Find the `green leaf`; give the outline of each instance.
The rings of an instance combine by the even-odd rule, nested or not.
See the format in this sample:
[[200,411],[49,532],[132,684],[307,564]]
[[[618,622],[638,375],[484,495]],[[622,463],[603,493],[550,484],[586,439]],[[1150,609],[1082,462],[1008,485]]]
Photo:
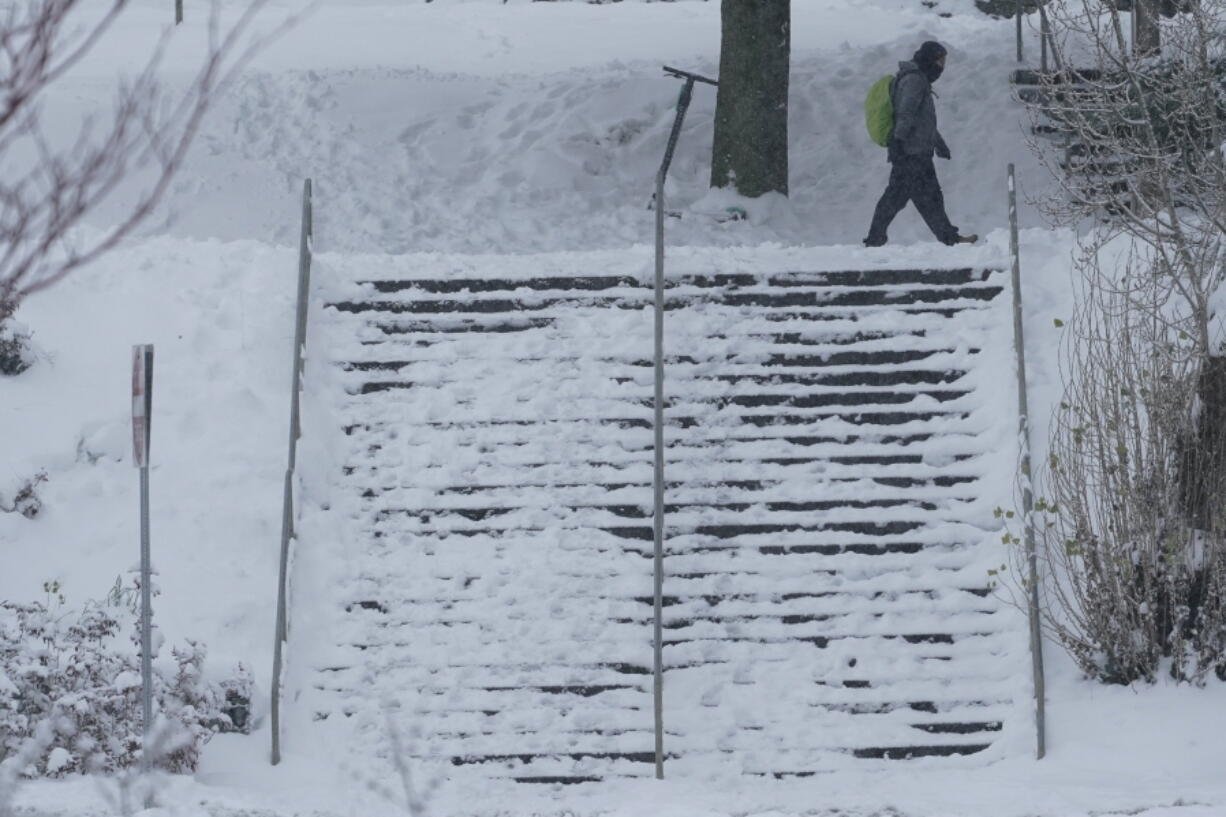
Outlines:
[[1064,326],[1064,322],[1060,319],[1055,317],[1054,321],[1054,325],[1057,327],[1062,327]]

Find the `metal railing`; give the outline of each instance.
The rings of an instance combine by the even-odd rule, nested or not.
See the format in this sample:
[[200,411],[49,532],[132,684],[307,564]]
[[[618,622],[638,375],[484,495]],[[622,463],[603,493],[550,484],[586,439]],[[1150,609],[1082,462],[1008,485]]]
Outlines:
[[[1050,24],[1045,5],[1044,0],[1040,0],[1038,7],[1040,22],[1040,46],[1041,50],[1040,63],[1040,70],[1045,73],[1048,71],[1048,54],[1051,35]],[[1015,16],[1016,24],[1016,60],[1020,63],[1024,61],[1023,34],[1024,0],[1017,0]]]
[[284,647],[289,635],[287,601],[290,543],[295,535],[293,493],[297,442],[301,434],[300,413],[300,394],[302,384],[312,249],[312,182],[308,178],[304,183],[295,333],[293,351],[293,368],[290,411],[288,458],[284,481],[282,520],[274,649],[271,688],[271,763],[276,766],[281,760],[281,736],[280,705]]
[[664,337],[665,277],[664,268],[665,234],[664,228],[665,208],[664,186],[696,82],[718,86],[717,80],[664,65],[665,74],[684,81],[677,103],[673,125],[666,146],[666,151],[656,177],[656,186],[653,201],[655,213],[654,340],[654,393],[653,406],[654,454],[653,479],[653,579],[653,691],[655,778],[664,778],[663,711],[663,636],[662,623],[664,531],[665,527],[664,482]]
[[1045,716],[1045,683],[1038,583],[1039,579],[1033,513],[1033,482],[1031,465],[1029,423],[1022,302],[1021,294],[1019,237],[1014,164],[1008,164],[1008,198],[1012,271],[1013,314],[1019,412],[1018,436],[1021,455],[1022,512],[1027,577],[1029,630],[1035,703],[1036,759],[1044,758],[1046,743]]

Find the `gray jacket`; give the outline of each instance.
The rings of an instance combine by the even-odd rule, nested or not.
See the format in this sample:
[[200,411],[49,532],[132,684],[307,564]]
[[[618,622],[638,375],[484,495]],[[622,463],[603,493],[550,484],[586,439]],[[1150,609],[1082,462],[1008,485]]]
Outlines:
[[894,129],[892,138],[899,141],[904,154],[915,156],[932,157],[938,145],[944,147],[945,143],[937,128],[937,119],[931,83],[913,61],[899,62],[899,72],[892,86],[892,101],[894,112]]

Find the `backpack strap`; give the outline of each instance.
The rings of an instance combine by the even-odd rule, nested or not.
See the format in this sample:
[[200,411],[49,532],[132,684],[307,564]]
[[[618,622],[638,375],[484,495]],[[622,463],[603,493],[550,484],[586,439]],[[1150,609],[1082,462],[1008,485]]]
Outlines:
[[912,74],[922,74],[922,71],[918,68],[901,69],[895,76],[890,85],[890,95],[891,105],[894,105],[895,91],[900,80],[905,76]]

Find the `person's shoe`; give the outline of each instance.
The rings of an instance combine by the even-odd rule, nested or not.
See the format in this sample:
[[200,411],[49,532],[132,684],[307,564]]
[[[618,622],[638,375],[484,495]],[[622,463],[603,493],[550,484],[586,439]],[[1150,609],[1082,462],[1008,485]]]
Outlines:
[[870,237],[864,239],[862,243],[863,243],[865,247],[872,248],[884,246],[886,243],[886,238],[878,239]]
[[954,246],[960,244],[975,244],[978,240],[978,236],[975,234],[965,236],[960,234],[955,233],[953,236],[943,241],[947,246]]

